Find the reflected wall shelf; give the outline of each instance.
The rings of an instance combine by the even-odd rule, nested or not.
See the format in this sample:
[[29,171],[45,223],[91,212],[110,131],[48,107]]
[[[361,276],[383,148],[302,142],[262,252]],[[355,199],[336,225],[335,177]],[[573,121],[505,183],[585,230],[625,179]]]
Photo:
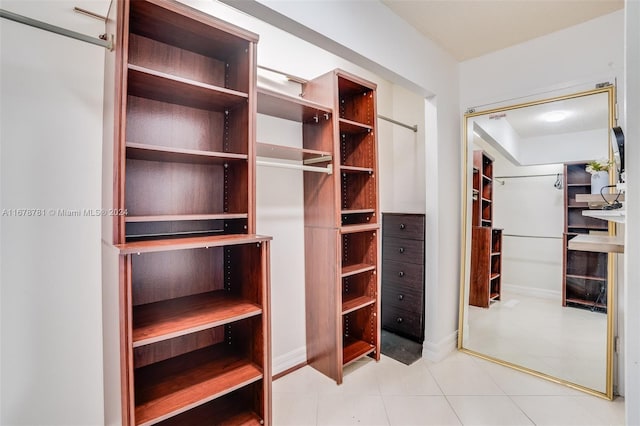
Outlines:
[[615,236],[582,234],[574,237],[568,243],[568,248],[571,250],[576,250],[594,252],[599,252],[624,253],[624,241],[620,238]]
[[626,209],[614,209],[612,210],[583,210],[582,213],[583,216],[591,217],[608,221],[619,223],[625,223],[626,219]]

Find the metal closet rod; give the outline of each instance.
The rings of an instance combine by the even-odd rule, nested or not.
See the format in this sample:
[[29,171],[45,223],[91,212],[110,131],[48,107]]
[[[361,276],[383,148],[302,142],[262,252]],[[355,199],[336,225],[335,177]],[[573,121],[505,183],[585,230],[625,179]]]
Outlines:
[[312,172],[325,173],[329,175],[333,174],[333,169],[331,165],[329,165],[326,167],[311,166],[298,164],[280,163],[271,161],[257,160],[255,165],[262,166],[280,168],[292,169]]
[[[271,68],[261,65],[257,65],[257,67],[277,74],[285,76],[289,81],[295,82],[300,84],[304,84],[308,82],[308,80]],[[412,125],[406,124],[391,118],[378,114],[377,117],[381,119],[411,130],[417,133],[418,129],[418,125]]]
[[545,177],[550,176],[557,177],[559,173],[555,173],[551,174],[542,174],[526,175],[522,175],[502,176],[497,176],[493,178],[496,178],[500,179],[515,178],[520,178],[539,177]]
[[0,9],[0,17],[47,31],[64,36],[96,45],[112,50],[113,50],[113,41],[89,36],[85,34],[74,31],[21,15],[2,9]]
[[527,235],[513,234],[503,233],[503,236],[509,237],[524,238],[528,238],[547,239],[557,239],[561,240],[562,238],[563,237],[547,236],[543,236]]

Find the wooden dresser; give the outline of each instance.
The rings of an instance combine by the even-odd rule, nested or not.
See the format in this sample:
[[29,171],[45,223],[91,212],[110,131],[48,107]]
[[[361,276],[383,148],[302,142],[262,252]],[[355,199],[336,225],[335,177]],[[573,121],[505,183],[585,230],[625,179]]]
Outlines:
[[402,336],[418,342],[424,342],[424,301],[425,214],[383,213],[382,228],[382,328]]

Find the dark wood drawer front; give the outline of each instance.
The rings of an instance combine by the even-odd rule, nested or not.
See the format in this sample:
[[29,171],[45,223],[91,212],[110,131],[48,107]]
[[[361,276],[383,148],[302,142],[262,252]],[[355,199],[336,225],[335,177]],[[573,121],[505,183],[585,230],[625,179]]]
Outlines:
[[424,261],[424,241],[388,237],[383,239],[382,250],[383,260],[390,260],[418,264],[422,264]]
[[425,226],[424,215],[400,214],[383,213],[383,238],[390,237],[408,238],[409,239],[424,240]]
[[421,342],[423,339],[423,327],[422,312],[416,311],[406,310],[390,304],[383,304],[382,309],[382,328],[408,337],[417,339]]
[[412,285],[416,287],[421,287],[422,285],[424,274],[424,270],[423,266],[419,264],[395,262],[395,261],[384,260],[382,268],[382,281],[385,285],[389,284],[390,285],[399,284]]
[[422,312],[424,301],[424,296],[423,289],[420,285],[408,284],[397,284],[393,283],[383,287],[382,292],[382,302],[383,310],[387,305],[394,306],[416,312]]

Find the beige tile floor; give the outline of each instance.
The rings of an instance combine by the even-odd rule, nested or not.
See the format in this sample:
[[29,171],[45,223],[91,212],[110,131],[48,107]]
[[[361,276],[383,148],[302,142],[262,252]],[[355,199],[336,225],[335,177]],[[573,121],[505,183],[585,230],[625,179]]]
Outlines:
[[436,364],[423,359],[409,366],[405,365],[385,356],[377,363],[370,359],[361,360],[347,367],[343,384],[339,386],[309,366],[304,367],[273,382],[273,422],[275,426],[297,426],[314,425],[318,426],[359,425],[364,426],[387,425],[397,426],[434,425],[624,425],[624,399],[618,398],[611,402],[459,352],[455,352]]

